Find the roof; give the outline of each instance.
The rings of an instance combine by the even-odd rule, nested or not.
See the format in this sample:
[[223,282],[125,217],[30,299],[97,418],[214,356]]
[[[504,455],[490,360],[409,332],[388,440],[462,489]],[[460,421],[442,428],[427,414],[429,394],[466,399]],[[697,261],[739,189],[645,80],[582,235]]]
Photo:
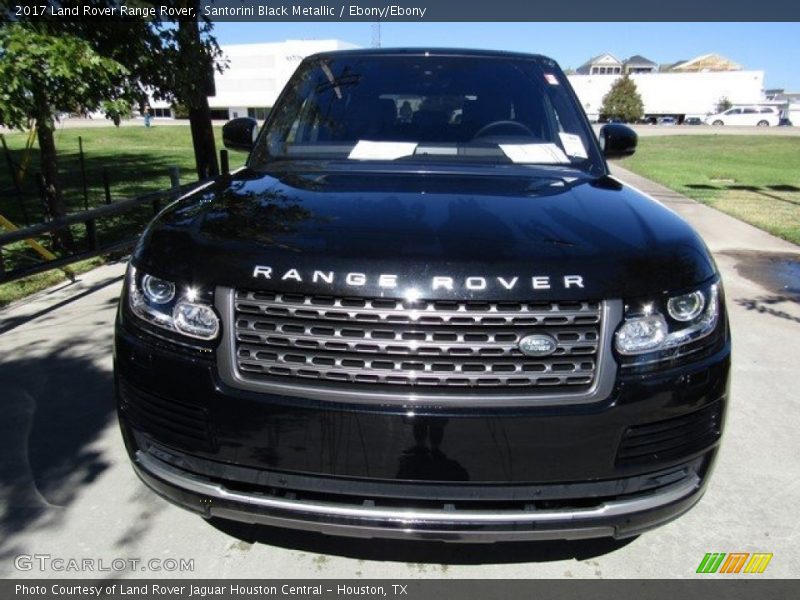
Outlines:
[[609,53],[605,52],[595,56],[591,58],[577,68],[580,69],[588,67],[597,62],[601,59],[605,57],[609,57],[613,59],[617,64],[622,64],[616,57]]
[[658,64],[640,55],[635,55],[623,61],[624,64],[629,65],[654,66]]
[[306,58],[325,56],[398,56],[402,55],[417,56],[425,55],[436,56],[459,56],[472,57],[528,59],[549,61],[553,63],[557,62],[546,56],[538,54],[493,50],[458,48],[405,47],[398,48],[366,48],[330,51],[325,51],[312,55]]
[[710,53],[671,65],[671,70],[686,71],[727,71],[742,70],[742,66],[719,54]]

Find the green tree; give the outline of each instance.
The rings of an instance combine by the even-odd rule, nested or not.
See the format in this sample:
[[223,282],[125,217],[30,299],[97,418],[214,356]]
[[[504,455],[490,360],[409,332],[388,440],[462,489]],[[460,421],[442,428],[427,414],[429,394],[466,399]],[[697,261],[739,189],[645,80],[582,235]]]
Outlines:
[[189,115],[188,109],[185,105],[178,102],[175,102],[172,106],[173,116],[177,119],[188,119]]
[[731,108],[732,108],[733,104],[732,103],[727,96],[722,96],[718,101],[716,105],[716,113],[721,113],[726,111]]
[[[133,85],[138,85],[143,100],[149,93],[154,99],[185,106],[190,123],[198,178],[202,179],[219,174],[218,162],[208,97],[214,94],[214,71],[221,72],[225,67],[221,51],[212,33],[213,25],[207,17],[203,17],[199,0],[131,0],[126,4],[131,5],[192,9],[200,18],[167,20],[134,18],[103,22],[48,21],[48,27],[64,30],[89,41],[98,53],[118,61],[128,69]],[[91,4],[99,8],[118,5],[115,0],[61,0],[60,5],[70,6]]]
[[[78,93],[67,103],[90,111],[98,107],[98,98],[111,104],[112,112],[106,114],[113,120],[120,117],[118,99],[142,106],[146,104],[148,96],[185,106],[190,120],[198,178],[215,176],[219,172],[210,111],[207,96],[214,93],[214,72],[223,70],[225,66],[219,46],[211,33],[213,24],[206,18],[172,21],[133,17],[107,21],[76,21],[58,18],[43,18],[25,26],[28,32],[16,37],[25,39],[32,48],[48,37],[82,41],[84,50],[92,51],[95,58],[104,58],[97,64],[121,66],[111,83],[103,76],[96,77],[76,65],[74,76],[98,93],[88,102],[83,103]],[[129,0],[128,5],[182,8],[195,8],[195,15],[200,14],[198,0]],[[58,4],[63,7],[91,5],[100,9],[119,5],[115,0],[60,0]],[[61,194],[53,177],[48,186],[57,197]]]
[[[31,24],[13,23],[0,27],[0,123],[11,128],[22,129],[35,122],[40,152],[41,170],[48,209],[52,218],[66,215],[66,209],[58,180],[58,164],[53,132],[57,115],[64,112],[85,112],[97,110],[105,100],[123,98],[132,92],[126,85],[127,70],[118,62],[100,55],[85,40],[66,33],[56,36],[43,32]],[[65,230],[57,239],[63,247],[71,245],[69,231]]]
[[621,119],[627,122],[634,122],[642,118],[644,111],[643,103],[634,81],[626,74],[614,82],[610,90],[603,98],[601,110],[601,114],[608,118],[614,118]]
[[131,103],[125,98],[101,102],[102,109],[108,119],[112,120],[115,126],[119,127],[122,119],[128,119],[132,117],[133,113]]

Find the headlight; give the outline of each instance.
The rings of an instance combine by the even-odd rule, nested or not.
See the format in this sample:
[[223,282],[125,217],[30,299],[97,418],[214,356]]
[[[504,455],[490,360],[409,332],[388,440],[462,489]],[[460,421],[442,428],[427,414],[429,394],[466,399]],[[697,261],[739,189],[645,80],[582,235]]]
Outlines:
[[175,284],[171,282],[149,275],[144,275],[141,280],[141,285],[143,293],[147,300],[155,304],[165,304],[171,301],[175,295]]
[[664,317],[659,314],[646,315],[634,317],[626,320],[617,332],[616,341],[618,351],[623,354],[635,354],[653,351],[661,347],[668,334],[668,328]]
[[637,307],[629,307],[624,321],[615,334],[615,345],[618,352],[623,355],[637,355],[675,348],[702,338],[713,332],[719,320],[719,284],[713,284],[702,290],[668,298],[663,308],[654,302]]
[[219,333],[219,320],[212,306],[208,303],[201,300],[197,289],[188,287],[179,292],[177,285],[173,282],[140,272],[130,264],[128,274],[128,301],[130,309],[136,316],[154,325],[189,337],[206,340],[214,339]]
[[683,322],[691,321],[697,318],[700,314],[705,306],[705,297],[702,291],[694,291],[694,292],[675,297],[669,298],[667,306],[669,316],[678,321]]
[[176,329],[187,335],[204,339],[210,339],[217,336],[219,324],[218,319],[212,307],[202,304],[186,301],[182,301],[177,303],[173,311],[173,318]]

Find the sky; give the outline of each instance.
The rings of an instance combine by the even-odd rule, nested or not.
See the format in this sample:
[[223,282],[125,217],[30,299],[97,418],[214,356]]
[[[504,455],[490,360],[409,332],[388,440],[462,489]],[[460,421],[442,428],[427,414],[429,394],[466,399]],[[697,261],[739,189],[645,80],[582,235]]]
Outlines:
[[[708,53],[720,53],[748,69],[765,71],[765,87],[800,92],[800,23],[461,23],[384,23],[380,24],[382,47],[415,46],[440,46],[493,49],[538,53],[552,57],[564,68],[576,68],[592,56],[609,52],[621,60],[638,53],[657,63],[670,63]],[[268,42],[290,39],[341,39],[368,48],[372,42],[372,23],[307,23],[227,22],[215,24],[215,34],[220,44]]]

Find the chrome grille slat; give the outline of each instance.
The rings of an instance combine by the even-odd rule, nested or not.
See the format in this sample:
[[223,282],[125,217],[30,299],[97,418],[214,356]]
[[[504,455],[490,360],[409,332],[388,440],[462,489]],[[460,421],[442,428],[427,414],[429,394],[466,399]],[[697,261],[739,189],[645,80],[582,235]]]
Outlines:
[[[411,376],[407,374],[397,375],[391,375],[381,378],[373,372],[365,373],[348,369],[316,369],[312,371],[296,368],[282,366],[273,372],[269,370],[263,374],[282,376],[290,375],[299,378],[314,380],[337,381],[352,381],[348,376],[352,375],[356,383],[380,383],[382,379],[386,383],[398,385],[445,385],[453,387],[488,386],[515,386],[519,387],[533,384],[544,387],[556,387],[566,385],[583,385],[591,381],[591,376],[577,377],[552,376],[537,378],[490,377],[473,374],[459,374],[455,377],[448,377],[424,374]],[[246,368],[244,372],[251,373]]]
[[[464,372],[464,366],[470,366],[476,370],[480,368],[487,372],[532,372],[555,373],[567,366],[572,366],[574,372],[594,373],[594,361],[561,359],[546,363],[527,361],[519,363],[507,358],[501,361],[483,360],[459,360],[455,357],[403,356],[390,358],[382,356],[366,355],[359,353],[339,354],[327,352],[323,354],[318,353],[310,354],[296,348],[287,349],[269,348],[245,345],[239,347],[237,355],[241,363],[251,362],[265,365],[289,363],[312,365],[322,367],[335,365],[344,369],[353,366],[345,363],[359,362],[364,364],[355,370],[392,370],[398,372],[406,372],[416,368],[408,365],[418,364],[422,366],[416,370],[424,371],[453,372]],[[391,368],[383,367],[383,363],[392,364]],[[445,365],[453,369],[441,368]]]
[[[453,351],[467,351],[471,354],[484,356],[507,355],[519,356],[518,343],[521,337],[518,333],[502,334],[486,333],[487,341],[473,341],[465,339],[466,336],[478,336],[473,332],[456,334],[456,339],[452,341],[442,341],[434,339],[433,332],[415,331],[409,333],[421,333],[420,339],[403,339],[403,334],[395,331],[391,339],[373,336],[372,330],[363,330],[363,336],[353,336],[343,335],[339,329],[332,335],[316,335],[308,328],[301,334],[286,333],[282,331],[269,332],[250,328],[244,328],[237,322],[236,340],[242,343],[256,343],[268,346],[282,347],[299,345],[303,348],[313,348],[336,351],[337,347],[330,347],[326,345],[345,345],[347,351],[400,353],[415,352],[425,354],[433,350],[438,354],[448,355]],[[556,356],[576,354],[596,354],[599,339],[586,339],[588,332],[575,332],[579,339],[572,341],[560,341]],[[507,341],[496,341],[500,336],[514,336]],[[483,352],[490,350],[495,352]]]
[[[242,378],[254,381],[296,381],[341,382],[356,386],[371,384],[393,389],[412,388],[519,387],[535,394],[538,388],[549,393],[555,388],[574,393],[589,388],[596,379],[601,342],[602,302],[533,302],[409,301],[378,298],[346,298],[279,293],[238,291],[233,293],[232,319],[233,359]],[[526,357],[518,348],[519,340],[533,333],[548,333],[557,340],[557,351],[543,358]]]
[[[504,303],[474,303],[474,306],[488,305],[485,311],[469,310],[470,302],[458,302],[458,310],[437,309],[436,302],[417,302],[412,306],[392,300],[393,308],[375,308],[374,303],[381,299],[353,299],[352,302],[364,302],[364,307],[349,307],[342,304],[349,299],[335,298],[330,306],[312,305],[308,296],[303,302],[282,301],[283,294],[268,294],[277,300],[258,300],[256,293],[248,293],[244,299],[239,292],[236,299],[236,314],[257,314],[266,316],[300,318],[332,322],[353,321],[401,323],[480,325],[489,321],[491,325],[589,325],[598,324],[600,320],[599,303],[571,303],[578,307],[573,311],[559,309],[559,304],[511,303],[519,306],[519,311],[500,310],[496,307]],[[296,295],[288,295],[290,299]]]

